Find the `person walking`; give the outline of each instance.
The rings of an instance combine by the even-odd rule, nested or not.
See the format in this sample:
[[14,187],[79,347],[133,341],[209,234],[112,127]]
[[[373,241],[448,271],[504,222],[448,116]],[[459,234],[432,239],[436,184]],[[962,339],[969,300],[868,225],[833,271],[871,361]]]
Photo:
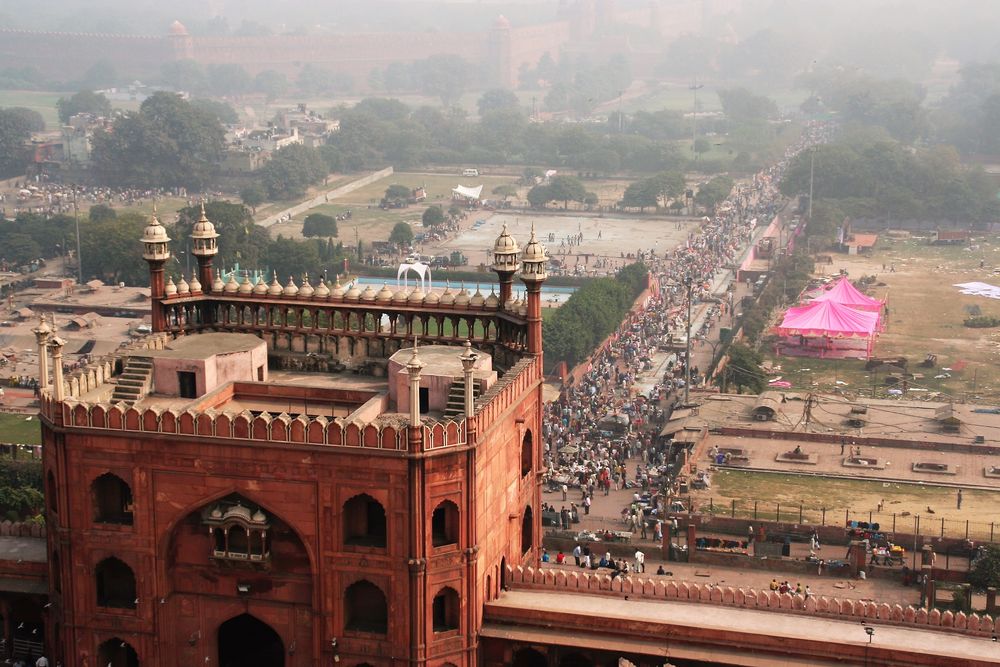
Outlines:
[[574,558],[576,566],[579,567],[581,566],[582,549],[578,542],[574,548],[572,554]]
[[561,487],[562,496],[562,500],[565,502],[567,500],[568,488],[567,484],[563,483]]
[[634,555],[635,561],[635,571],[638,573],[644,573],[644,559],[645,557],[642,551],[637,549]]
[[583,499],[583,503],[585,515],[589,515],[590,511],[591,503],[592,502],[589,495]]

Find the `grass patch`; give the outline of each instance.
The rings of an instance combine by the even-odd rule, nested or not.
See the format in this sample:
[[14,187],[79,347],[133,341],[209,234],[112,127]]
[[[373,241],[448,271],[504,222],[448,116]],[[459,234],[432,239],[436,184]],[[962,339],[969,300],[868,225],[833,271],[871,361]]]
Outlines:
[[36,445],[41,445],[41,436],[40,423],[37,416],[5,413],[0,413],[0,442],[5,443]]

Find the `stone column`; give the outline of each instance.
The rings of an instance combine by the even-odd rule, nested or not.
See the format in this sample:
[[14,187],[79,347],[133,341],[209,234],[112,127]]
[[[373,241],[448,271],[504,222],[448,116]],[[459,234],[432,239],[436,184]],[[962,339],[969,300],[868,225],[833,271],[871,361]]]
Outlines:
[[420,404],[420,376],[424,364],[419,359],[415,340],[411,357],[406,366],[409,377],[410,427],[411,434],[413,431],[419,432],[421,427]]
[[63,348],[65,345],[66,341],[55,335],[48,344],[52,354],[54,394],[54,400],[60,402],[64,400],[65,396],[65,390],[62,364]]
[[48,344],[52,334],[51,328],[47,324],[44,319],[40,319],[39,324],[33,331],[35,335],[37,344],[39,364],[39,388],[41,392],[45,390],[49,387],[48,350]]
[[474,404],[474,387],[473,382],[474,368],[475,364],[478,359],[478,354],[472,351],[471,342],[467,340],[465,344],[465,350],[460,358],[462,363],[464,376],[464,395],[465,417],[468,419],[473,417],[475,413]]

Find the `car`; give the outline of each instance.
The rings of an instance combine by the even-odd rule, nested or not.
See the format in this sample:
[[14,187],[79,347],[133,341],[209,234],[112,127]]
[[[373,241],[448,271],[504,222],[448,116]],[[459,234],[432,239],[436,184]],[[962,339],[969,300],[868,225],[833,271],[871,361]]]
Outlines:
[[468,168],[463,170],[462,175],[466,177],[478,177],[480,174],[478,169],[472,168]]

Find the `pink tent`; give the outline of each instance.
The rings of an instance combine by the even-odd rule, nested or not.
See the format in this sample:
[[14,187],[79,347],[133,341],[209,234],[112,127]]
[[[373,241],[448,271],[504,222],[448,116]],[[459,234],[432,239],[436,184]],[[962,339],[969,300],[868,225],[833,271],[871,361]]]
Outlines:
[[871,337],[877,329],[879,320],[879,313],[859,310],[830,300],[817,300],[806,306],[794,307],[787,310],[781,323],[775,330],[780,335],[847,337]]
[[835,284],[831,289],[820,294],[813,299],[813,303],[830,301],[859,310],[881,312],[884,302],[866,295],[856,289],[845,276]]

